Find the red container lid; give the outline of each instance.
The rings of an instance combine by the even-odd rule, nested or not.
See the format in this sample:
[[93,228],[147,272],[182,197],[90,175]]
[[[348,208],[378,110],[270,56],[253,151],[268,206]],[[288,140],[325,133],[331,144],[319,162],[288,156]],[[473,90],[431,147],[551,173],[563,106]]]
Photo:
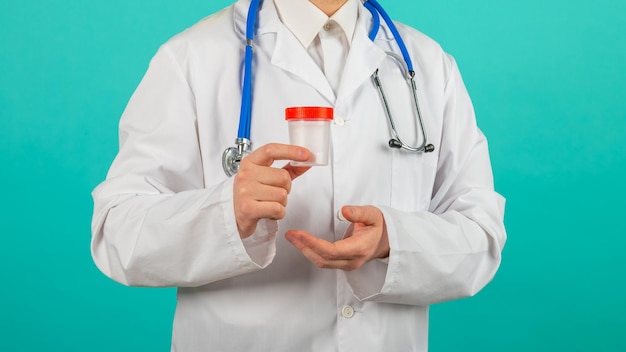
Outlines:
[[288,120],[316,119],[319,120],[321,119],[326,120],[333,120],[334,116],[332,107],[310,107],[290,107],[285,109],[285,119]]

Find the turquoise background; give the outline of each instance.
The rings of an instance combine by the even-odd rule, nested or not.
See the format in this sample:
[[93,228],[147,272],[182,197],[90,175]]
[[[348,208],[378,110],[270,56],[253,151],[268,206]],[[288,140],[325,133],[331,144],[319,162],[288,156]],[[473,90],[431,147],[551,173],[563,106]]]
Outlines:
[[[381,0],[393,18],[411,24],[437,40],[457,59],[476,108],[479,124],[489,138],[497,189],[508,198],[506,221],[509,236],[502,266],[494,281],[476,297],[432,306],[430,351],[626,351],[626,271],[624,210],[626,150],[623,140],[626,128],[626,2],[619,0],[489,1]],[[174,289],[126,288],[106,278],[94,266],[89,251],[92,189],[103,179],[117,149],[117,126],[120,115],[159,44],[204,16],[227,5],[229,1],[165,1],[3,0],[0,4],[0,179],[2,208],[0,226],[0,351],[168,351],[175,300]]]

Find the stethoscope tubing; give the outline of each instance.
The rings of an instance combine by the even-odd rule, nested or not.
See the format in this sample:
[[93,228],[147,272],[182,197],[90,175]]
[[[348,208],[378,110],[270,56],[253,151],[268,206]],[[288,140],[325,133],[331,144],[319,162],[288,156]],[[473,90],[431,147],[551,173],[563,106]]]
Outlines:
[[[258,14],[258,10],[261,0],[250,0],[246,22],[246,37],[244,59],[242,92],[239,123],[236,143],[236,147],[229,147],[224,152],[222,160],[224,170],[229,177],[237,173],[239,164],[242,158],[252,150],[251,133],[252,97],[253,42]],[[426,134],[417,97],[416,86],[414,79],[415,73],[412,62],[406,46],[394,23],[379,3],[375,0],[361,0],[373,17],[373,25],[369,35],[370,40],[374,41],[380,29],[380,16],[384,20],[396,41],[407,69],[407,79],[410,80],[416,111],[423,139],[421,146],[415,147],[406,144],[399,138],[382,86],[378,77],[378,70],[374,73],[373,78],[382,98],[391,129],[392,137],[388,145],[393,148],[400,148],[414,152],[432,152],[435,147],[431,144],[426,144]]]
[[[252,16],[248,15],[246,22],[246,41],[244,59],[242,95],[238,134],[238,139],[245,139],[250,140],[251,122],[252,96],[252,74],[253,48],[253,39],[255,31],[257,16],[256,15]],[[251,0],[248,11],[248,14],[257,14],[260,0]]]
[[[252,94],[252,78],[253,42],[256,25],[257,15],[250,16],[250,14],[257,14],[260,0],[251,0],[246,21],[246,41],[245,50],[242,95],[238,133],[237,137],[250,140],[251,122]],[[379,3],[375,0],[364,0],[363,5],[372,13],[373,23],[372,28],[369,34],[370,40],[374,41],[379,30],[380,26],[380,17],[382,17],[392,33],[402,54],[404,60],[407,66],[409,75],[414,75],[413,64],[405,44],[395,25],[389,16]]]
[[393,35],[401,52],[410,74],[414,74],[413,65],[406,46],[397,28],[389,16],[379,3],[375,0],[364,0],[364,6],[371,12],[374,19],[372,30],[369,36],[373,42],[380,27],[380,21],[378,16],[381,16],[389,28]]

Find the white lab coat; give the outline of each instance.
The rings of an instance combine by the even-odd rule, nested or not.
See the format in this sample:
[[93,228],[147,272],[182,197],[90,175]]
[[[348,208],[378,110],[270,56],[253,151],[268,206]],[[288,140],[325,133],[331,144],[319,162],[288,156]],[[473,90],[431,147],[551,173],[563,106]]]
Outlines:
[[[427,351],[428,304],[474,295],[491,280],[499,265],[506,236],[503,221],[504,198],[494,192],[486,139],[475,124],[474,111],[454,60],[429,38],[409,27],[398,25],[413,58],[428,139],[437,149],[431,154],[412,153],[388,148],[389,129],[378,93],[369,77],[379,66],[393,107],[401,110],[409,92],[394,63],[383,52],[398,49],[384,25],[374,45],[367,37],[372,16],[362,8],[337,97],[310,56],[278,18],[272,1],[263,2],[255,41],[252,140],[256,147],[272,142],[289,143],[283,108],[291,106],[333,106],[338,119],[332,126],[331,165],[314,168],[294,181],[285,218],[279,221],[262,220],[252,238],[241,241],[233,214],[232,181],[221,169],[222,150],[234,144],[238,125],[243,39],[248,0],[242,0],[172,38],[159,49],[120,121],[120,150],[105,181],[94,190],[92,255],[101,272],[125,285],[179,287],[173,334],[172,351]],[[341,239],[348,225],[334,216],[343,205],[374,205],[383,210],[391,248],[388,261],[375,260],[352,272],[316,268],[282,237],[287,229],[302,229],[330,241]],[[416,144],[413,117],[405,111],[395,115],[401,137]]]

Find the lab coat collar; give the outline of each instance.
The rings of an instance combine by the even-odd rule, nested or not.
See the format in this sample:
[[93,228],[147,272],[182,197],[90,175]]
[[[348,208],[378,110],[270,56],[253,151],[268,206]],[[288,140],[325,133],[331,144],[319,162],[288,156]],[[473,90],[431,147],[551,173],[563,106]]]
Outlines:
[[[352,93],[366,80],[370,77],[386,57],[385,51],[369,39],[368,35],[372,24],[372,16],[362,5],[358,5],[358,17],[353,36],[352,43],[347,59],[339,92],[336,96],[323,73],[302,45],[280,20],[274,4],[272,0],[261,0],[257,24],[256,36],[260,37],[267,34],[276,34],[275,47],[267,49],[272,53],[271,63],[299,77],[304,81],[309,83],[333,105],[340,99],[346,98]],[[242,37],[242,46],[245,42],[245,34],[246,22],[250,0],[240,0],[235,5],[234,17],[235,31]],[[389,41],[393,40],[385,24],[381,22],[381,27],[375,40]]]
[[335,102],[335,94],[326,77],[322,71],[307,51],[290,31],[286,26],[280,26],[276,38],[275,47],[273,51],[271,60],[272,64],[299,77],[312,86],[330,102],[331,104]]
[[[261,0],[259,6],[259,12],[256,24],[256,31],[255,36],[259,36],[268,33],[277,32],[278,26],[281,24],[276,9],[272,0]],[[246,27],[246,23],[250,4],[250,0],[239,0],[234,5],[234,20],[235,32],[239,34],[245,44]]]
[[348,0],[336,13],[329,17],[321,10],[308,0],[274,0],[274,3],[281,20],[291,31],[305,48],[308,48],[325,24],[331,19],[338,23],[344,32],[348,41],[350,43],[353,37],[355,24],[357,20],[358,12],[359,0]]

